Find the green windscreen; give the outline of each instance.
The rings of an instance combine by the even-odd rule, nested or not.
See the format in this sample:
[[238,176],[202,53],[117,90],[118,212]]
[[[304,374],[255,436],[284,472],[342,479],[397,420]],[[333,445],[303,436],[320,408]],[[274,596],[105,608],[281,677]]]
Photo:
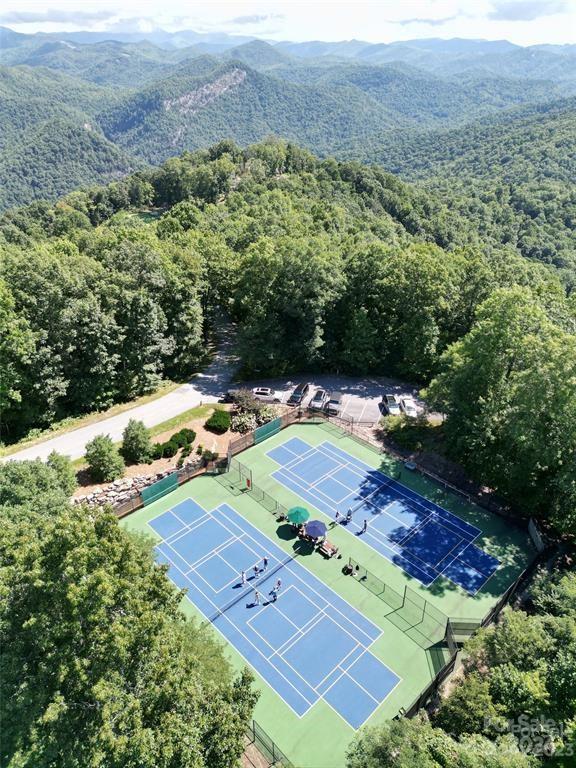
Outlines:
[[145,506],[153,502],[178,487],[178,472],[174,472],[169,475],[159,480],[150,486],[141,491],[141,495]]
[[267,438],[279,432],[281,428],[282,424],[281,418],[276,418],[256,429],[254,433],[254,443],[256,444],[261,442]]

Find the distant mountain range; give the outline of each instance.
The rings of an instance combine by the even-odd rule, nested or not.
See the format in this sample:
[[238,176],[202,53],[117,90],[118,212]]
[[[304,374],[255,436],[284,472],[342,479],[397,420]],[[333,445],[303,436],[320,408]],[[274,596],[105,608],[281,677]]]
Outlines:
[[[371,44],[360,41],[291,43],[275,43],[220,34],[205,35],[189,31],[170,33],[159,30],[148,34],[73,33],[24,35],[0,27],[0,208],[65,193],[73,188],[109,180],[146,164],[159,162],[186,149],[196,149],[228,137],[243,145],[276,134],[321,153],[379,162],[406,175],[434,175],[437,167],[449,167],[442,145],[458,148],[458,130],[469,136],[467,126],[496,118],[504,123],[524,109],[538,121],[549,107],[536,114],[530,107],[560,101],[562,110],[571,115],[574,103],[565,100],[576,94],[576,46],[534,46],[526,49],[504,41],[426,39],[390,44]],[[444,131],[452,132],[444,142]]]

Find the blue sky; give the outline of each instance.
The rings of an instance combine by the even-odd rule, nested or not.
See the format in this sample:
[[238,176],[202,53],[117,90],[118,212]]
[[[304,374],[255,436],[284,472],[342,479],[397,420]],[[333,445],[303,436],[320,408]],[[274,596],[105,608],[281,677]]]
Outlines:
[[348,0],[298,0],[236,1],[212,0],[193,2],[186,0],[84,0],[80,3],[76,0],[1,0],[0,23],[22,32],[75,30],[79,29],[137,31],[159,27],[170,30],[191,29],[201,32],[225,32],[277,40],[340,40],[356,38],[373,42],[385,42],[422,37],[507,39],[521,45],[576,42],[576,0]]

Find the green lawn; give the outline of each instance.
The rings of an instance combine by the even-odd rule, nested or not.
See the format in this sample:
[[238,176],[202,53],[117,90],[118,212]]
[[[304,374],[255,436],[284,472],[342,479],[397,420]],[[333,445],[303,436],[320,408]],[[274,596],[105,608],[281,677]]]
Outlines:
[[[481,528],[483,533],[480,545],[503,561],[504,565],[475,597],[471,597],[450,582],[440,578],[429,590],[424,588],[356,537],[339,527],[330,531],[330,539],[340,547],[343,558],[326,561],[318,553],[300,554],[298,561],[381,628],[383,633],[370,650],[401,678],[400,683],[369,719],[369,725],[381,723],[395,716],[401,708],[407,708],[432,679],[434,672],[432,655],[396,626],[392,609],[353,578],[344,574],[342,568],[350,556],[400,592],[406,584],[451,617],[481,619],[527,563],[533,553],[527,536],[502,519],[494,517],[450,494],[445,493],[418,475],[403,470],[401,481]],[[300,718],[263,679],[256,675],[256,686],[261,694],[253,716],[296,766],[303,768],[338,768],[345,765],[345,753],[356,732],[322,699]],[[195,479],[162,499],[122,520],[126,528],[154,535],[147,522],[189,497],[210,511],[225,501],[290,554],[294,553],[294,540],[285,536],[286,526],[281,524],[247,493],[232,495],[225,485],[216,478],[204,476]],[[348,437],[343,437],[321,425],[294,425],[237,456],[251,470],[254,482],[288,507],[303,501],[269,476],[278,466],[265,454],[272,448],[297,435],[313,446],[328,440],[375,468],[381,467],[388,474],[402,470],[400,466],[388,457],[379,455]],[[245,662],[230,644],[226,644],[227,655],[235,668],[240,669]],[[183,599],[183,611],[192,616],[199,616],[197,610],[188,599]],[[321,519],[323,514],[314,512]]]

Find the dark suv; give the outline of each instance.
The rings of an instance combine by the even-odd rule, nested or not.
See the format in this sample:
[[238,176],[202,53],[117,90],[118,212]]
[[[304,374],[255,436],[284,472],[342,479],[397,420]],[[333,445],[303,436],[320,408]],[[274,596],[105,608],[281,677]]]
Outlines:
[[309,384],[305,383],[300,383],[302,384],[298,384],[288,399],[287,404],[291,406],[297,406],[302,405],[302,403],[309,391]]

